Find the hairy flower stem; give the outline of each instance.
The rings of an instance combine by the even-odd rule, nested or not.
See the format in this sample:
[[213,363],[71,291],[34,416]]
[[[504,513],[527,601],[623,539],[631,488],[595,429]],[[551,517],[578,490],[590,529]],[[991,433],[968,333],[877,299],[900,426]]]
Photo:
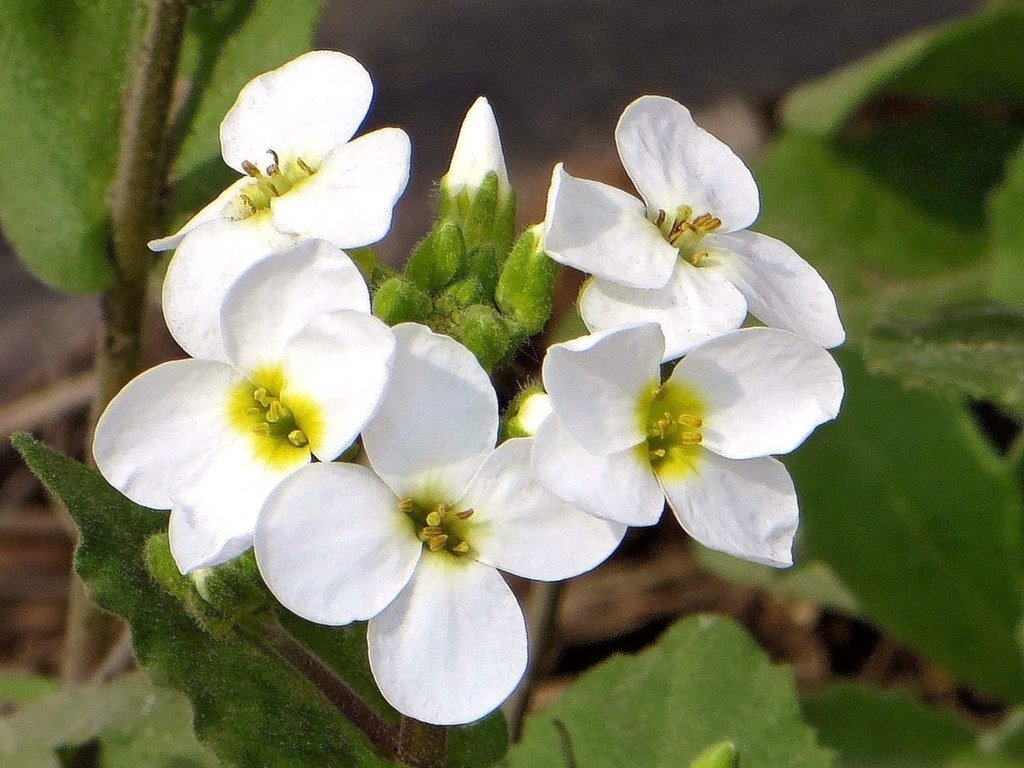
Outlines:
[[404,764],[418,768],[443,768],[446,764],[446,731],[444,727],[431,725],[408,717],[403,717],[399,734],[399,743],[396,757]]
[[509,737],[512,742],[518,741],[521,735],[523,724],[535,686],[542,673],[553,642],[556,628],[557,612],[563,588],[564,582],[534,582],[530,593],[527,619],[529,634],[529,647],[528,666],[523,678],[504,707],[509,727]]
[[[90,422],[92,426],[115,394],[139,372],[145,316],[147,279],[153,260],[146,243],[160,231],[160,199],[169,161],[166,150],[167,130],[174,79],[177,71],[187,14],[187,0],[147,0],[148,16],[144,33],[130,66],[135,75],[125,94],[121,118],[118,162],[109,194],[111,249],[110,260],[114,275],[113,285],[101,296],[104,330],[95,359],[98,385],[92,405]],[[87,681],[116,640],[121,622],[109,614],[102,612],[89,600],[78,578],[74,576],[70,593],[62,675],[66,682]]]

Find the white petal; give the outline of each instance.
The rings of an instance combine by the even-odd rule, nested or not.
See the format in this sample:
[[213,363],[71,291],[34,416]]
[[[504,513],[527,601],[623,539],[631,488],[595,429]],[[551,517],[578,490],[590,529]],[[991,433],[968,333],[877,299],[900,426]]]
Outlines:
[[680,258],[669,282],[664,288],[647,290],[626,287],[606,280],[594,279],[586,285],[579,298],[579,311],[588,328],[593,332],[628,324],[652,321],[660,326],[665,338],[664,360],[676,359],[705,341],[740,327],[748,314],[746,300],[733,284],[714,269],[698,268]]
[[278,600],[293,613],[316,623],[338,626],[374,617],[389,605],[411,578],[423,548],[408,517],[398,510],[396,496],[370,469],[352,464],[322,463],[305,466],[286,478],[267,499],[257,523],[254,542],[255,555],[264,581]]
[[664,496],[650,465],[636,447],[605,456],[592,455],[580,446],[562,426],[554,414],[544,421],[534,440],[532,463],[542,484],[554,494],[574,506],[599,517],[629,525],[643,526],[655,524],[663,512]]
[[770,457],[742,460],[725,459],[703,449],[692,473],[679,477],[666,476],[660,478],[670,506],[682,526],[692,537],[705,546],[740,558],[775,567],[792,566],[792,545],[798,522],[798,503],[792,480],[782,463]]
[[809,339],[826,348],[838,346],[845,340],[845,333],[832,291],[818,272],[786,244],[776,239],[750,231],[742,231],[731,234],[710,236],[708,242],[712,260],[718,263],[722,274],[728,277],[745,296],[751,313],[766,325],[786,330]]
[[615,550],[625,534],[627,526],[592,516],[553,495],[540,482],[531,465],[532,438],[518,438],[506,441],[493,452],[478,472],[458,507],[473,510],[469,540],[477,559],[484,563],[526,578],[548,581],[566,579],[588,571],[600,564]]
[[373,243],[384,237],[391,225],[393,207],[405,189],[409,178],[410,148],[408,136],[398,128],[384,128],[361,137],[330,152],[316,173],[283,195],[272,199],[271,205],[274,224],[280,231],[329,241],[341,248],[359,247]]
[[841,371],[828,352],[812,342],[784,331],[770,328],[748,328],[722,336],[697,348],[678,363],[669,380],[691,384],[707,408],[702,428],[703,446],[725,457],[739,459],[787,453],[800,445],[818,425],[834,418],[838,413],[844,390]]
[[216,198],[202,209],[175,233],[169,236],[153,240],[148,243],[148,247],[156,252],[176,249],[186,234],[204,224],[222,219],[227,218],[229,213],[234,211],[234,204],[245,187],[252,183],[250,177],[242,177],[234,182]]
[[544,242],[545,251],[556,261],[588,273],[630,286],[644,288],[660,288],[668,281],[679,252],[666,241],[657,226],[647,219],[644,205],[632,195],[605,184],[573,177],[564,171],[561,163],[554,168],[548,195]]
[[373,469],[402,497],[434,492],[447,501],[459,498],[486,457],[492,452],[497,437],[498,421],[497,397],[489,378],[470,351],[448,336],[437,334],[420,324],[406,323],[393,327],[397,348],[388,389],[376,415],[363,431],[363,444]]
[[689,110],[674,100],[658,96],[642,96],[625,108],[616,129],[616,144],[625,169],[651,211],[665,210],[672,217],[678,206],[689,205],[697,216],[709,213],[722,220],[722,231],[728,232],[746,228],[756,220],[759,212],[759,196],[756,184],[749,170],[728,146],[695,124]]
[[251,372],[263,366],[278,364],[286,341],[319,315],[340,310],[353,310],[369,314],[370,302],[368,289],[357,267],[343,251],[324,241],[312,240],[299,243],[285,251],[267,256],[240,276],[226,296],[221,311],[222,333],[228,360],[240,370]]
[[527,640],[524,620],[518,603],[498,571],[469,559],[435,553],[423,556],[409,585],[383,613],[369,622],[367,642],[371,669],[382,694],[394,708],[405,715],[435,725],[453,725],[476,721],[494,710],[511,694],[525,671],[527,659]]
[[655,391],[660,383],[659,370],[665,340],[656,324],[647,324],[616,328],[549,347],[542,366],[542,377],[554,411],[564,426],[583,447],[594,454],[607,455],[638,444],[646,439],[645,425],[638,409],[646,394]]
[[169,263],[162,290],[162,304],[165,321],[172,335],[181,347],[193,357],[222,361],[227,359],[221,328],[221,310],[227,293],[242,273],[265,256],[288,247],[295,240],[274,230],[267,215],[236,221],[225,219],[207,224],[189,233],[177,249]]
[[282,358],[284,381],[281,398],[286,405],[306,402],[314,404],[319,416],[319,422],[308,426],[299,421],[299,427],[306,431],[311,451],[322,461],[332,461],[350,445],[376,410],[383,396],[395,353],[395,338],[389,327],[372,315],[350,310],[320,315],[287,341]]
[[251,545],[257,517],[266,498],[278,483],[294,470],[308,462],[308,453],[294,451],[288,464],[276,463],[272,465],[254,455],[252,441],[243,436],[239,438],[208,455],[205,462],[190,475],[179,482],[172,492],[173,507],[168,531],[171,552],[182,574],[226,562],[247,550]]
[[364,118],[371,102],[373,90],[369,75],[362,65],[350,56],[332,51],[311,51],[294,59],[278,68],[255,78],[245,85],[221,124],[220,137],[223,158],[228,165],[241,172],[243,161],[257,163],[270,149],[279,152],[282,160],[300,158],[314,166],[333,148],[343,144],[353,136]]
[[461,128],[448,172],[442,181],[454,195],[463,189],[473,191],[479,188],[486,176],[492,172],[497,174],[500,191],[507,193],[510,187],[499,131],[494,114],[486,98],[480,96],[468,111]]
[[234,438],[228,419],[229,391],[243,379],[226,364],[195,360],[180,360],[164,363],[142,373],[127,384],[109,404],[97,423],[93,445],[93,455],[98,468],[108,482],[137,504],[158,509],[171,509],[171,492],[178,482],[204,464],[208,455]]

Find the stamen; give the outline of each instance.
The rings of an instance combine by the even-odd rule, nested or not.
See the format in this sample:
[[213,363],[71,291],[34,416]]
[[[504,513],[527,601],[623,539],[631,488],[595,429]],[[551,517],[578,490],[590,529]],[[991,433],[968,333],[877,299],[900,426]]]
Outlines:
[[650,452],[650,456],[653,458],[659,458],[657,459],[664,458],[667,454],[667,450],[658,448],[660,449],[652,449]]
[[424,527],[422,532],[429,537],[437,536],[445,533],[441,527],[428,525]]
[[273,149],[268,149],[267,152],[273,159],[272,163],[269,164],[267,168],[267,174],[270,176],[275,176],[280,174],[280,163],[278,154]]
[[445,533],[431,537],[428,541],[428,549],[431,551],[436,552],[444,547],[448,540],[448,537]]
[[679,436],[679,441],[684,444],[698,444],[702,442],[702,434],[698,431],[689,431],[687,432],[682,432]]
[[268,422],[275,423],[289,417],[291,415],[290,411],[278,400],[274,400],[270,402],[265,418]]
[[240,199],[245,206],[251,214],[256,212],[258,210],[257,207],[251,198],[247,194],[243,193],[240,195]]
[[469,544],[465,541],[461,541],[451,549],[453,553],[459,554],[463,554],[468,553],[470,549]]
[[444,509],[443,505],[439,505],[437,508],[428,513],[425,519],[428,526],[433,526],[435,527],[440,525],[443,519],[443,513]]
[[409,513],[413,511],[415,507],[414,501],[410,498],[399,500],[398,505],[398,510],[404,513]]
[[248,160],[243,160],[242,165],[243,171],[249,176],[255,178],[260,178],[262,174],[258,167],[255,164]]
[[314,173],[313,169],[301,158],[296,158],[296,163],[306,174],[311,175]]
[[677,418],[678,422],[686,426],[693,427],[700,427],[704,424],[701,418],[691,414],[684,413],[678,415]]
[[659,211],[655,221],[656,226],[660,227],[664,224],[667,215],[664,209],[659,209]]
[[463,521],[467,520],[472,517],[475,512],[475,510],[471,508],[464,511],[455,514],[455,516],[458,520]]
[[262,422],[252,426],[252,431],[258,435],[263,436],[270,436],[270,426],[267,422]]
[[304,432],[299,429],[295,429],[288,434],[288,439],[290,443],[296,447],[305,447],[309,442],[308,438]]
[[692,223],[692,226],[695,231],[701,234],[706,234],[714,231],[721,227],[722,221],[708,212],[697,217]]

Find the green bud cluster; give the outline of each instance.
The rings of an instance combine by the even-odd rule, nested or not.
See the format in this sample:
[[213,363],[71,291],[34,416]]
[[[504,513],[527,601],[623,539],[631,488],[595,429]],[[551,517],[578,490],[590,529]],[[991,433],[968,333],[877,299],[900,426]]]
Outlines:
[[530,228],[513,243],[515,216],[515,195],[511,189],[501,194],[497,174],[491,173],[472,195],[465,189],[453,195],[442,184],[438,218],[433,228],[413,250],[402,274],[390,273],[361,254],[357,264],[373,290],[373,312],[387,323],[419,322],[457,339],[474,353],[485,370],[509,362],[525,341],[542,330],[551,312],[556,264],[542,251],[540,226]]

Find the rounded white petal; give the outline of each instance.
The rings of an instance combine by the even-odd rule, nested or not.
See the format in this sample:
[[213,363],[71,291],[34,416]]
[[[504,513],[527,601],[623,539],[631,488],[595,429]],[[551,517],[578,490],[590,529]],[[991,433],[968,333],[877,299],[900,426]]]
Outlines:
[[599,331],[628,324],[651,322],[659,324],[665,339],[664,360],[676,359],[707,340],[741,327],[747,313],[747,303],[740,291],[726,278],[713,269],[698,268],[680,258],[668,283],[664,288],[647,290],[627,287],[606,280],[594,279],[585,286],[579,298],[579,312],[590,331]]
[[243,379],[229,366],[218,362],[194,360],[178,360],[159,365],[132,379],[109,404],[97,423],[93,445],[93,454],[97,467],[108,482],[137,504],[156,509],[171,509],[172,490],[178,482],[206,463],[208,455],[235,438],[228,421],[229,392]]
[[707,450],[702,450],[692,472],[679,477],[660,477],[669,504],[683,528],[696,540],[707,547],[754,562],[776,567],[792,566],[792,546],[798,523],[798,504],[793,482],[782,463],[770,457],[741,460],[723,458]]
[[444,178],[444,183],[453,194],[465,188],[472,191],[478,188],[489,173],[494,172],[498,176],[499,189],[504,193],[510,189],[509,181],[498,128],[493,111],[485,97],[479,97],[468,111],[461,128],[448,172]]
[[722,336],[697,348],[678,363],[669,380],[687,383],[695,389],[706,408],[702,426],[703,446],[727,458],[740,459],[787,453],[801,444],[818,425],[834,418],[838,414],[844,391],[841,371],[829,353],[814,343],[784,331],[770,328],[748,328]]
[[359,247],[373,243],[384,237],[391,225],[393,208],[405,189],[409,178],[410,142],[405,132],[396,128],[385,128],[365,135],[330,152],[316,172],[283,195],[270,200],[274,226],[281,231],[306,237],[326,240],[341,248]]
[[727,145],[696,125],[688,109],[671,98],[647,95],[639,98],[626,107],[616,128],[616,144],[625,169],[651,211],[664,210],[671,218],[681,204],[690,206],[696,216],[709,213],[722,220],[722,231],[730,232],[746,228],[756,220],[759,212],[759,193],[751,172]]
[[183,240],[170,260],[162,288],[162,308],[167,327],[180,346],[193,357],[212,360],[227,360],[221,328],[221,310],[229,290],[245,271],[262,258],[285,248],[294,242],[294,238],[278,233],[272,226],[267,215],[236,221],[225,219],[206,224],[190,232]]
[[242,173],[244,161],[256,163],[270,150],[277,151],[282,160],[300,158],[314,167],[332,149],[349,141],[362,122],[372,99],[373,87],[368,73],[360,63],[348,55],[331,51],[311,51],[296,58],[276,69],[255,78],[244,86],[220,125],[220,138],[223,158],[228,165]]
[[224,299],[221,315],[223,341],[228,359],[240,370],[251,372],[263,366],[277,364],[286,341],[319,315],[340,310],[352,310],[369,314],[370,302],[368,289],[359,271],[347,254],[325,241],[309,240],[297,244],[285,251],[267,256],[243,273],[234,284]]
[[373,469],[402,497],[431,492],[447,500],[459,498],[484,460],[493,451],[498,431],[498,407],[496,394],[488,376],[470,351],[449,336],[438,334],[419,324],[407,323],[394,326],[397,347],[388,389],[376,415],[363,430],[363,444]]
[[832,291],[818,272],[786,244],[778,240],[755,232],[743,231],[735,233],[708,237],[708,244],[712,260],[716,262],[721,273],[730,279],[746,298],[751,313],[766,325],[795,333],[827,348],[838,346],[845,340],[845,333]]
[[395,353],[395,338],[390,328],[374,316],[356,311],[342,311],[320,315],[285,343],[282,359],[284,382],[280,397],[283,403],[309,402],[315,405],[320,421],[311,427],[298,423],[306,432],[312,452],[321,461],[331,461],[342,453],[355,439],[376,410],[384,394]]
[[172,492],[173,507],[168,531],[171,553],[183,574],[223,563],[246,551],[251,545],[257,517],[266,498],[279,482],[292,472],[308,462],[308,454],[293,451],[288,464],[269,464],[254,455],[252,442],[243,435],[207,456],[203,464],[190,475],[179,482]]
[[562,164],[557,164],[554,169],[548,195],[543,248],[555,261],[591,274],[633,287],[648,288],[662,287],[668,280],[678,255],[677,249],[669,244],[655,224],[647,219],[644,204],[628,193],[599,182],[575,178],[564,171]]
[[550,397],[552,409],[567,430],[589,452],[599,455],[612,454],[646,440],[645,424],[639,409],[645,395],[657,388],[660,381],[659,366],[663,356],[664,340],[658,325],[648,324],[615,328],[555,345],[549,348],[542,365],[543,383]]
[[252,183],[249,177],[242,177],[234,182],[211,202],[204,207],[175,233],[169,236],[153,240],[148,243],[148,247],[155,252],[167,251],[178,247],[186,234],[204,224],[226,218],[233,205],[246,186]]
[[517,601],[498,571],[473,560],[436,553],[422,557],[410,583],[385,611],[369,622],[367,639],[371,669],[380,691],[392,706],[405,715],[435,725],[454,725],[476,721],[494,710],[511,694],[525,671],[528,651],[525,623]]
[[354,464],[318,463],[301,468],[284,480],[266,500],[256,526],[254,548],[259,569],[269,589],[288,610],[312,622],[337,626],[374,617],[389,605],[411,578],[423,548],[408,517],[398,510],[396,496],[371,470]]
[[498,447],[484,463],[461,501],[457,505],[459,509],[474,509],[468,538],[476,558],[484,563],[525,578],[547,581],[566,579],[588,571],[600,564],[616,549],[626,532],[626,525],[595,517],[555,496],[541,484],[531,465],[532,438],[510,439]]
[[664,495],[648,461],[637,447],[604,456],[591,454],[581,447],[562,426],[554,414],[543,423],[534,440],[532,464],[542,484],[556,496],[592,515],[629,525],[646,526],[658,522],[664,507]]

